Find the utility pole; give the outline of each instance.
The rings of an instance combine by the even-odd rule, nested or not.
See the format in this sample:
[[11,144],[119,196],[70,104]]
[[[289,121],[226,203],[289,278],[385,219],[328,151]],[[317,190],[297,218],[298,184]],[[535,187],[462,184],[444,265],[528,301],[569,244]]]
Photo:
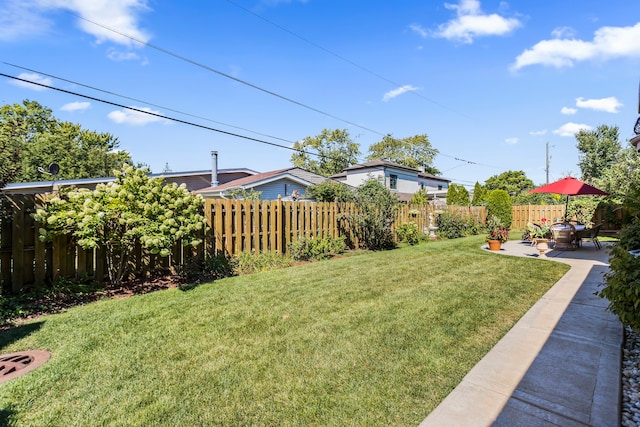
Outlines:
[[549,172],[550,164],[549,147],[549,143],[547,140],[546,145],[546,169],[545,167],[546,175],[546,184],[549,184]]

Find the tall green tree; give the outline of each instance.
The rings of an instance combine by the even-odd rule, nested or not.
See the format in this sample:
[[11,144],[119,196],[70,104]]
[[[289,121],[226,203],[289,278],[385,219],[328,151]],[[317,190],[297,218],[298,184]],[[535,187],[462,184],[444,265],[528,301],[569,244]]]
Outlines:
[[25,100],[22,104],[5,105],[0,108],[0,140],[2,144],[9,144],[17,149],[19,158],[17,172],[11,181],[36,181],[47,180],[51,178],[38,172],[39,167],[45,168],[52,163],[56,163],[60,166],[59,179],[66,179],[110,176],[115,169],[119,169],[126,163],[131,163],[129,152],[118,150],[119,143],[116,137],[109,134],[82,129],[80,125],[57,120],[52,114],[52,110],[34,101]]
[[370,145],[367,160],[385,160],[397,163],[415,169],[422,169],[427,173],[435,175],[441,174],[439,170],[433,166],[434,157],[438,154],[438,150],[432,147],[427,135],[426,134],[416,135],[400,139],[392,137],[389,133],[380,142]]
[[[359,144],[351,140],[349,133],[346,129],[339,129],[333,130],[323,129],[320,134],[314,137],[307,137],[300,141],[294,143],[293,148],[300,151],[294,152],[291,157],[291,163],[295,166],[328,177],[341,172],[348,167],[357,163],[357,157],[361,154],[359,150]],[[317,152],[317,157],[307,153],[310,150]]]
[[487,191],[485,187],[483,186],[478,182],[476,182],[474,187],[473,196],[471,203],[472,206],[480,206],[484,204],[486,199]]
[[505,191],[510,195],[517,195],[521,193],[526,192],[534,188],[535,186],[532,180],[526,177],[525,171],[507,171],[498,175],[494,175],[486,180],[484,186],[488,192],[499,189]]
[[18,174],[20,169],[20,153],[18,144],[16,143],[16,139],[12,137],[16,124],[9,120],[8,122],[0,122],[0,189],[4,187],[7,183],[13,182]]
[[619,130],[617,126],[600,125],[596,130],[592,131],[580,130],[576,135],[577,143],[577,147],[580,152],[579,160],[578,164],[582,173],[582,180],[589,182],[602,177],[605,173],[616,161],[616,157],[622,148],[618,140],[619,136]]
[[469,206],[470,202],[469,192],[464,186],[455,184],[450,184],[447,191],[446,201],[447,205],[460,206]]

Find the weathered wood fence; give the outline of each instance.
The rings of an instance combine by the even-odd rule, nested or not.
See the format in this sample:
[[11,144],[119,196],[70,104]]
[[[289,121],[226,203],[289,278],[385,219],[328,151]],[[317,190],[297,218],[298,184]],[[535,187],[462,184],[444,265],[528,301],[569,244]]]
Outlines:
[[[207,200],[204,209],[209,229],[204,238],[204,244],[194,249],[176,245],[170,256],[162,258],[148,253],[140,247],[136,248],[131,260],[130,268],[136,276],[144,277],[148,273],[186,265],[196,257],[215,254],[233,255],[253,251],[259,252],[272,251],[288,254],[290,244],[303,236],[309,237],[344,236],[351,247],[359,247],[358,237],[353,220],[357,212],[354,204],[348,203]],[[24,289],[42,287],[52,283],[58,278],[104,280],[106,270],[104,253],[100,250],[84,250],[75,244],[70,237],[62,236],[49,243],[41,242],[38,237],[39,226],[30,215],[43,203],[38,195],[11,195],[1,200],[0,221],[0,281],[3,294],[17,293]],[[484,222],[487,212],[485,207],[455,207],[435,208],[431,205],[408,206],[400,205],[393,228],[408,222],[414,222],[420,231],[428,234],[434,224],[439,213],[446,211]],[[542,206],[513,206],[513,229],[525,229],[527,222],[537,222],[544,217],[549,219],[562,218],[564,214],[564,205],[546,205]]]

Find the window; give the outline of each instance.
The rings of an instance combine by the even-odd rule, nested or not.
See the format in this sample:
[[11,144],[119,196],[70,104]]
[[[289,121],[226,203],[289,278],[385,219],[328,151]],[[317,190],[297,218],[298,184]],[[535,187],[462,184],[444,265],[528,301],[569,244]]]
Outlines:
[[390,177],[390,189],[397,189],[397,175],[393,174],[391,174]]
[[286,182],[284,185],[284,195],[287,196],[288,194],[288,189],[289,191],[288,185]]
[[443,188],[443,186],[442,185],[438,185],[438,190],[442,190]]

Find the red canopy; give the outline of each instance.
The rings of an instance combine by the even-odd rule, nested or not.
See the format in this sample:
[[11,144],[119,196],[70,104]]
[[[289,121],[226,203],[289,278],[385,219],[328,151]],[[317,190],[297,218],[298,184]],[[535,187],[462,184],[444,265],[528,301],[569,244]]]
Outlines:
[[530,191],[533,193],[551,193],[567,195],[608,195],[608,193],[588,184],[585,183],[573,177],[567,177],[557,181],[544,185]]

